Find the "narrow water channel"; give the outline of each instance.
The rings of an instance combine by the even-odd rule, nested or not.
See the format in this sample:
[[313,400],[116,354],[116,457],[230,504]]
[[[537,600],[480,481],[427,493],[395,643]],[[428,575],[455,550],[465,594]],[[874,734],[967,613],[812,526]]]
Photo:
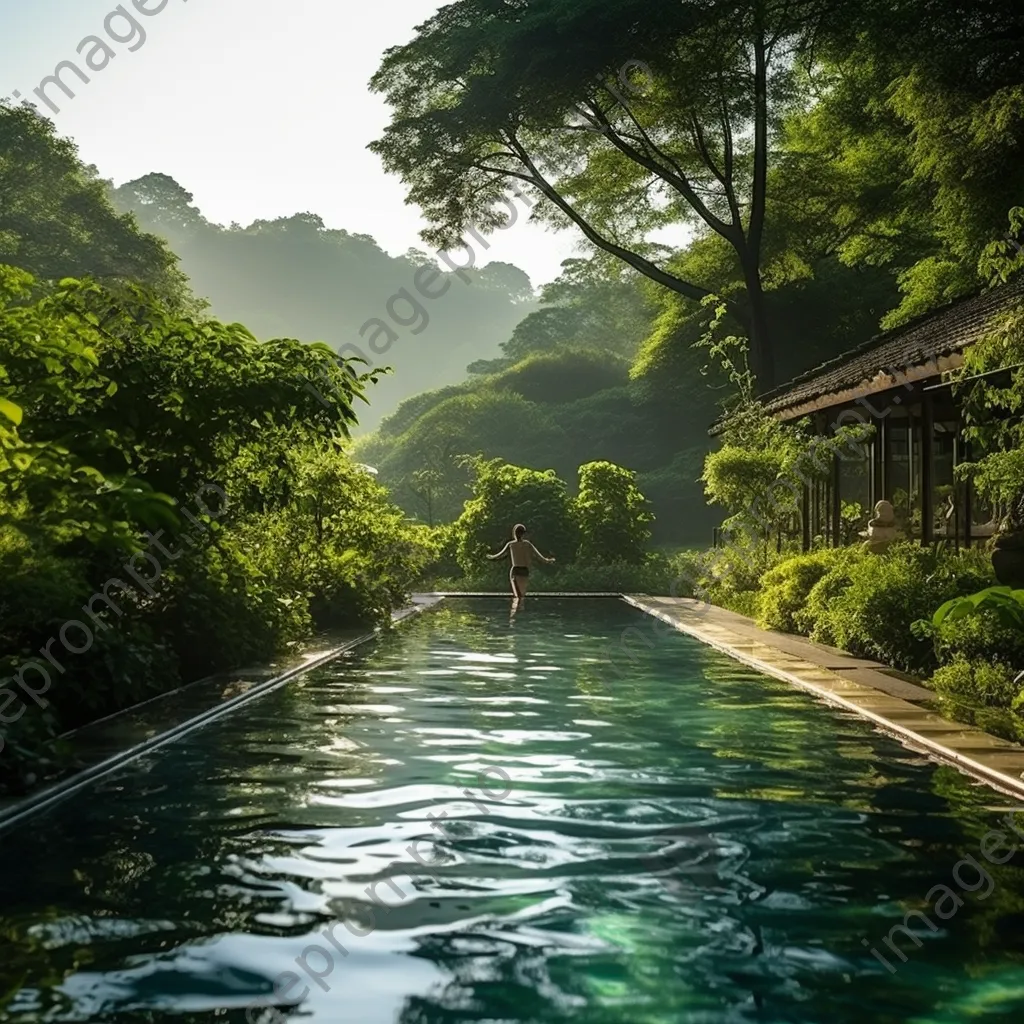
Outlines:
[[[1000,867],[981,857],[984,836],[1001,825],[1011,802],[875,732],[866,724],[665,629],[618,601],[533,599],[511,624],[506,601],[458,598],[415,618],[375,645],[309,674],[138,762],[0,838],[0,1020],[12,1022],[324,1022],[328,1024],[661,1024],[743,1022],[925,1023],[1020,1019],[1024,1004],[1024,850]],[[882,941],[910,910],[924,911],[894,940],[906,963]],[[934,887],[945,885],[954,897],[945,920],[932,911]],[[632,633],[633,661],[622,655],[622,634],[633,626],[652,641],[649,648]]]

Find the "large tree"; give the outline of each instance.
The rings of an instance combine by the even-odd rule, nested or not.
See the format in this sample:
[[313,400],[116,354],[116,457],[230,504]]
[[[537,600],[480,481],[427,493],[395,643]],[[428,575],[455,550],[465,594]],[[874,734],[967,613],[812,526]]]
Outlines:
[[761,265],[770,153],[780,121],[797,99],[800,63],[831,4],[826,0],[717,0],[703,4],[664,0],[456,0],[421,26],[412,42],[389,50],[371,84],[395,109],[391,124],[371,147],[409,185],[409,199],[422,207],[430,225],[423,238],[443,248],[457,244],[470,223],[484,230],[508,225],[508,190],[528,186],[545,197],[534,213],[559,226],[576,225],[593,246],[610,253],[659,284],[693,301],[711,293],[708,282],[683,277],[666,267],[646,240],[656,228],[685,221],[728,242],[744,287],[734,309],[749,333],[753,365],[762,389],[774,383],[774,355],[765,310]]

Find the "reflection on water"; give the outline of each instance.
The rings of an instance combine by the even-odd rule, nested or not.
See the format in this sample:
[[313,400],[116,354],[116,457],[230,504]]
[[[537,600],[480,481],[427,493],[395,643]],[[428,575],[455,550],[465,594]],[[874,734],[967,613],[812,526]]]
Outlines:
[[618,601],[533,599],[510,622],[505,601],[458,600],[416,619],[373,648],[315,672],[133,766],[0,840],[0,1015],[3,1021],[242,1022],[260,997],[281,1007],[279,1020],[363,1024],[482,1024],[743,1022],[942,1022],[1015,1019],[1024,1006],[1024,877],[1015,860],[988,868],[994,885],[986,900],[968,894],[954,917],[899,941],[908,958],[892,975],[869,951],[940,883],[1006,812],[1005,801],[780,683],[768,680],[681,636],[659,632],[652,648],[633,643],[633,664],[615,649],[625,628],[649,622]]

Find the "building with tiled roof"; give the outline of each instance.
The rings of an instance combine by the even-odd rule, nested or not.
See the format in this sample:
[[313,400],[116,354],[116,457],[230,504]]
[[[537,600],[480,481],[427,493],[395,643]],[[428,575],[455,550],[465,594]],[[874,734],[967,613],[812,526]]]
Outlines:
[[[875,437],[859,451],[833,460],[831,479],[803,481],[803,532],[804,548],[821,543],[837,545],[856,541],[878,500],[892,503],[903,535],[929,543],[943,540],[956,545],[974,543],[993,535],[998,511],[977,503],[969,482],[957,478],[955,466],[969,459],[955,397],[944,375],[962,365],[964,351],[986,333],[1000,315],[1024,303],[1024,277],[954,303],[880,335],[761,396],[768,412],[785,421],[810,417],[820,435],[832,434],[840,425],[871,424]],[[713,436],[721,433],[722,421],[710,429]]]

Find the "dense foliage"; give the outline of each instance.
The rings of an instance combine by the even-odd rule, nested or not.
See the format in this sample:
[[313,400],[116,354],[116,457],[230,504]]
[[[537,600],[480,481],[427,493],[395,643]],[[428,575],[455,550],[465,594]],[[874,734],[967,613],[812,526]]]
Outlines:
[[[468,219],[498,226],[507,217],[507,194],[553,227],[580,230],[596,259],[573,262],[562,281],[542,294],[542,307],[517,326],[498,360],[481,360],[471,365],[481,375],[508,369],[516,360],[581,344],[635,356],[626,391],[616,386],[590,395],[588,410],[567,390],[564,402],[529,410],[550,428],[545,462],[529,452],[514,456],[486,442],[486,455],[517,458],[523,465],[552,465],[569,475],[569,463],[604,458],[635,470],[658,512],[658,532],[675,540],[704,539],[709,524],[693,481],[707,448],[706,426],[715,417],[716,381],[696,346],[714,320],[749,341],[761,389],[823,362],[891,326],[985,286],[993,279],[993,248],[1019,254],[1007,236],[1007,212],[1017,204],[1024,184],[1021,52],[1024,25],[1010,0],[981,4],[952,0],[930,3],[608,3],[529,0],[514,7],[460,0],[425,23],[411,42],[388,52],[374,83],[395,109],[391,124],[375,147],[428,213],[428,238],[440,244]],[[767,491],[788,455],[775,444],[731,444],[707,469],[716,500],[734,515],[757,487]],[[982,467],[981,486],[1018,471],[1019,436]],[[972,367],[1013,365],[1008,325],[999,352],[978,350]],[[682,247],[655,244],[650,231],[686,223],[689,235]],[[1003,415],[990,418],[1011,434],[1019,422],[1012,393],[997,398]],[[395,462],[384,473],[404,505],[420,515]],[[585,445],[562,457],[582,417],[596,432],[584,435]],[[615,350],[600,324],[613,325],[624,346]],[[850,534],[863,516],[851,507],[845,524]],[[1010,218],[1011,241],[1022,234],[1019,213]],[[1020,271],[1021,257],[998,271],[1003,277]],[[416,423],[398,447],[412,450]],[[787,510],[780,506],[775,528],[786,528]]]
[[[517,363],[498,362],[500,369],[486,374],[482,363],[474,380],[409,399],[371,436],[358,442],[359,457],[379,468],[382,480],[410,513],[431,522],[452,520],[469,494],[469,480],[460,456],[476,452],[539,468],[549,466],[569,480],[581,462],[608,461],[633,469],[656,514],[655,537],[663,543],[706,542],[717,517],[701,498],[699,482],[707,445],[707,427],[715,416],[722,387],[741,382],[749,403],[744,415],[730,420],[722,448],[706,461],[703,477],[709,499],[734,515],[760,509],[767,533],[789,525],[802,484],[825,474],[832,451],[851,441],[855,432],[846,428],[822,450],[812,448],[809,432],[801,426],[787,427],[760,412],[750,400],[753,380],[746,369],[743,340],[725,333],[726,307],[714,302],[701,306],[703,319],[692,323],[703,331],[677,342],[679,359],[664,365],[650,348],[640,352],[629,376],[617,355],[578,347],[576,334],[547,339],[550,351],[526,356]],[[557,290],[563,301],[587,295],[604,279],[609,290],[619,286],[594,264],[584,273],[578,262],[567,266]],[[781,474],[789,489],[777,486]]]
[[[963,368],[953,375],[958,396],[962,401],[966,425],[965,436],[974,446],[977,458],[963,467],[962,472],[970,475],[979,494],[1006,509],[1019,502],[1024,514],[1024,306],[1023,302],[1002,316],[989,332],[965,352]],[[1012,279],[1024,269],[1024,250],[1016,250],[1004,240],[988,246],[983,262],[995,283]],[[1010,214],[1010,238],[1024,231],[1024,207],[1015,207]],[[1024,517],[1017,528],[1024,529]]]
[[[602,338],[596,320],[605,315],[625,321],[637,316],[645,301],[635,281],[628,285],[592,261],[567,261],[563,275],[544,294],[558,303],[551,310],[574,310],[572,323],[561,333],[545,337],[546,350],[518,347],[515,336],[506,348],[521,357],[473,367],[477,372],[471,381],[409,398],[370,435],[357,441],[358,457],[379,469],[381,480],[412,515],[432,523],[454,520],[469,495],[471,481],[461,456],[477,454],[539,469],[553,468],[562,479],[574,481],[578,465],[604,460],[633,470],[657,517],[656,538],[663,542],[705,541],[716,517],[703,506],[698,482],[707,426],[715,408],[709,381],[696,374],[698,390],[683,407],[651,393],[646,381],[630,380],[629,365],[608,337]],[[588,304],[603,295],[610,306],[592,307]],[[549,307],[523,321],[524,330]],[[625,350],[631,356],[636,346],[636,333]]]
[[652,550],[649,543],[653,516],[632,472],[606,461],[580,465],[578,496],[570,497],[566,483],[553,470],[535,471],[497,459],[486,460],[479,457],[465,460],[472,479],[472,491],[460,516],[453,522],[428,530],[432,556],[424,571],[425,584],[445,590],[503,590],[508,588],[508,562],[488,562],[484,555],[500,550],[511,537],[514,524],[523,523],[543,555],[556,558],[556,566],[538,566],[540,572],[531,579],[531,590],[671,593],[673,581],[682,573],[677,559]]
[[930,619],[919,620],[911,626],[917,636],[932,639],[941,666],[932,681],[939,692],[956,701],[965,701],[976,706],[1010,707],[1015,711],[1024,711],[1024,590],[1014,590],[1008,587],[987,587],[976,593],[952,598],[938,607]]
[[961,556],[943,556],[910,543],[895,546],[882,557],[866,557],[847,568],[843,566],[845,587],[829,603],[821,618],[812,624],[811,637],[825,639],[855,653],[907,671],[927,675],[935,666],[931,645],[915,636],[911,628],[913,623],[950,598],[975,591],[991,581],[991,568],[979,553],[966,553]]
[[812,632],[825,609],[820,609],[817,615],[808,615],[810,595],[820,581],[838,570],[842,572],[851,568],[862,556],[858,549],[839,548],[818,550],[782,559],[765,572],[756,591],[756,611],[758,624],[764,628],[788,632]]
[[[115,290],[88,279],[47,284],[24,271],[0,265],[0,675],[0,741],[6,749],[0,767],[0,787],[50,768],[53,735],[207,672],[267,656],[320,623],[378,622],[400,601],[430,549],[370,477],[347,460],[342,446],[368,382],[325,347],[286,339],[260,343],[239,326],[178,315],[150,289],[125,283]],[[310,506],[322,498],[332,504],[326,519]]]
[[607,564],[615,562],[637,565],[644,561],[651,533],[648,525],[654,518],[646,499],[637,486],[635,473],[608,462],[593,462],[580,466],[578,492],[572,506],[579,531],[579,559],[590,564]]
[[932,551],[905,541],[894,545],[883,555],[869,554],[862,546],[778,553],[743,534],[725,547],[691,556],[694,594],[704,599],[755,618],[763,628],[796,633],[903,670],[927,680],[961,720],[982,717],[982,724],[1017,739],[1024,739],[1024,723],[1009,717],[985,717],[984,708],[1024,713],[1024,592],[995,586],[989,554],[977,549],[960,553]]
[[0,100],[0,214],[0,263],[14,265],[48,280],[90,274],[106,279],[141,282],[163,291],[165,298],[184,294],[184,279],[176,268],[177,258],[158,238],[139,232],[132,217],[117,214],[106,199],[107,184],[99,179],[95,168],[83,166],[72,141],[57,136],[53,125],[24,106],[10,106]]
[[783,422],[770,415],[754,396],[752,377],[746,364],[745,340],[733,336],[717,337],[725,310],[720,306],[699,346],[708,349],[709,357],[715,359],[734,388],[723,401],[723,417],[719,426],[720,446],[706,456],[702,478],[708,503],[720,505],[732,514],[721,525],[727,535],[739,534],[767,541],[774,536],[780,551],[784,536],[791,539],[796,533],[804,489],[829,477],[835,457],[849,457],[872,435],[873,427],[862,425],[834,427],[831,435],[816,435],[808,421]]
[[573,561],[578,542],[578,526],[572,515],[572,507],[565,483],[552,471],[536,471],[506,463],[499,459],[486,460],[473,460],[473,495],[454,525],[457,541],[458,561],[464,572],[472,573],[488,551],[496,551],[510,538],[513,525],[522,523],[542,534],[546,554],[567,561]]
[[366,470],[341,454],[332,443],[306,447],[298,453],[288,502],[282,509],[250,516],[240,535],[254,562],[280,595],[296,596],[300,602],[307,603],[314,621],[322,623],[383,621],[407,597],[412,577],[435,555],[435,547],[426,527],[409,527],[401,510],[390,503],[386,492]]
[[763,267],[769,173],[778,152],[770,143],[787,113],[800,109],[802,81],[813,66],[816,39],[828,33],[841,5],[763,1],[693,5],[645,0],[533,0],[524,7],[460,0],[421,25],[414,41],[389,51],[372,83],[394,107],[394,119],[373,149],[409,183],[410,199],[423,207],[430,222],[429,238],[445,243],[469,219],[494,226],[501,223],[503,190],[526,184],[541,201],[534,214],[558,225],[575,224],[592,244],[673,293],[698,301],[713,291],[702,275],[656,257],[646,239],[652,229],[686,220],[720,244],[737,275],[742,300],[734,305],[750,339],[758,383],[765,389],[774,384],[774,349],[767,319]]

